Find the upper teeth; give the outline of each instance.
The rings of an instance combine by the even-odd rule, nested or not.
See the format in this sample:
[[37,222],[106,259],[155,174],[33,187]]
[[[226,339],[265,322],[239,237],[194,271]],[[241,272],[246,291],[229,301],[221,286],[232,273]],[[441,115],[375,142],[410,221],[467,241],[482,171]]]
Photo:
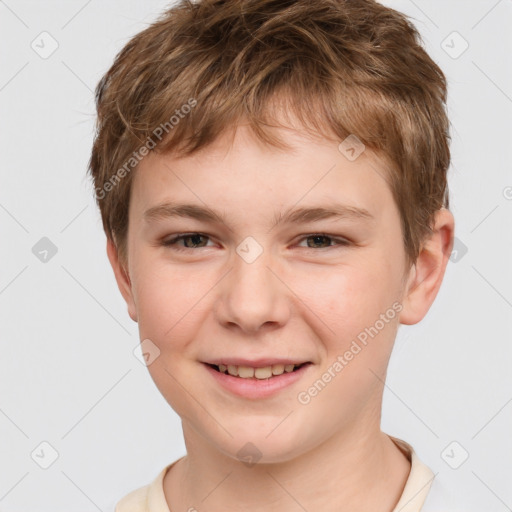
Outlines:
[[264,367],[256,368],[244,366],[226,365],[220,364],[218,366],[220,373],[228,373],[233,376],[237,376],[243,378],[250,378],[265,379],[269,378],[273,375],[279,375],[285,372],[292,372],[297,365],[293,364],[286,364],[288,365],[278,364]]

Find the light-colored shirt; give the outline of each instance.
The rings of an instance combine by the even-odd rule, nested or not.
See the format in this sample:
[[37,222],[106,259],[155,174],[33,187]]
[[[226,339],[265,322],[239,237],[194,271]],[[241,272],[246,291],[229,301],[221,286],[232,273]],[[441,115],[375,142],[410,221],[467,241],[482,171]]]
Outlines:
[[[392,512],[451,512],[450,495],[440,482],[436,480],[431,469],[421,462],[411,446],[403,440],[390,436],[390,437],[411,462],[411,469],[400,499]],[[171,512],[166,501],[163,488],[163,481],[166,473],[179,459],[164,468],[150,484],[133,491],[120,500],[116,505],[115,512]]]

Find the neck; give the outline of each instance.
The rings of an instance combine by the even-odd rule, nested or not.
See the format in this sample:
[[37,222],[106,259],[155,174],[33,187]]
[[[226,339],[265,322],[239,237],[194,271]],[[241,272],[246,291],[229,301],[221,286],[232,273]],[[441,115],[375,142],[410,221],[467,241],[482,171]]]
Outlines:
[[193,430],[184,436],[187,443],[187,456],[179,460],[164,477],[164,493],[171,512],[181,510],[206,509],[210,512],[234,512],[243,508],[255,512],[295,512],[300,507],[308,511],[317,510],[343,512],[367,512],[371,511],[392,512],[401,495],[410,471],[410,462],[392,440],[378,428],[364,432],[341,433],[330,438],[323,444],[291,460],[280,463],[247,465],[220,452]]

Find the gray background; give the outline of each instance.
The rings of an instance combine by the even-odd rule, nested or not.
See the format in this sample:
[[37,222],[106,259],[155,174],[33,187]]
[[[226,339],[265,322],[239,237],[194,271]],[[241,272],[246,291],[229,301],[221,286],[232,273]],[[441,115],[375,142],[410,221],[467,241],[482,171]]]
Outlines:
[[[34,1],[0,1],[1,64],[0,69],[1,162],[0,213],[0,511],[109,511],[124,494],[150,482],[164,466],[185,454],[179,419],[164,400],[133,351],[138,343],[137,325],[130,320],[105,253],[105,237],[85,172],[93,135],[94,107],[92,90],[121,47],[169,4],[165,1],[88,0]],[[452,124],[451,208],[456,218],[457,252],[453,253],[440,294],[424,321],[416,326],[401,328],[392,357],[384,400],[383,430],[411,443],[420,457],[453,491],[462,511],[512,511],[512,350],[510,340],[512,321],[512,179],[510,154],[512,115],[512,0],[450,1],[403,0],[384,3],[413,17],[429,51],[449,79],[449,112]]]

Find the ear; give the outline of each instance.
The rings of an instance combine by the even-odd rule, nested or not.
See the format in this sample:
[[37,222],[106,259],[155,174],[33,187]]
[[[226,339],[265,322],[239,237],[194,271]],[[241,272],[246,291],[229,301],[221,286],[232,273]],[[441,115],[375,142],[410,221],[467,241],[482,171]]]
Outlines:
[[137,313],[132,291],[131,281],[128,273],[120,262],[118,251],[113,241],[107,237],[107,253],[109,260],[114,272],[118,287],[123,297],[127,304],[129,315],[133,321],[137,322]]
[[454,218],[449,210],[443,208],[436,213],[432,235],[423,242],[421,250],[416,262],[411,268],[409,274],[402,301],[403,309],[400,315],[400,323],[410,325],[418,323],[426,314],[430,308],[440,288],[453,246],[454,228]]

